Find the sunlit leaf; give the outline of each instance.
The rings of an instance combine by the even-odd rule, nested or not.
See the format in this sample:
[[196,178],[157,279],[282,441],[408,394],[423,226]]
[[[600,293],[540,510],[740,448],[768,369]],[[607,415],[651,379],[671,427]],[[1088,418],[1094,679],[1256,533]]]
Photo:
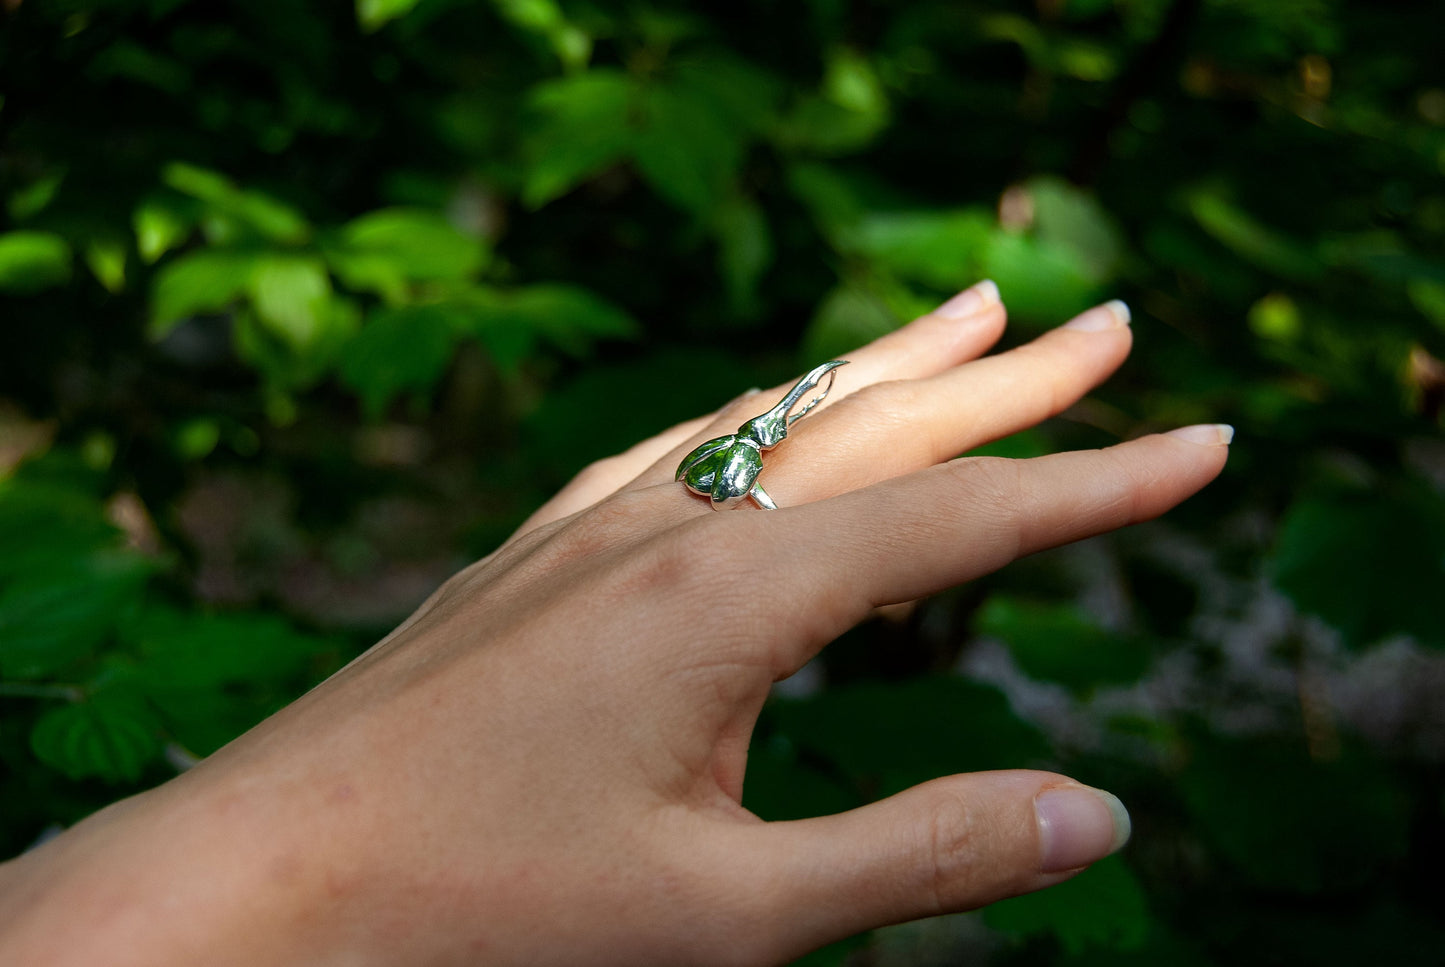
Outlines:
[[221,312],[231,306],[247,285],[258,258],[251,253],[214,249],[201,249],[181,256],[163,266],[156,275],[152,288],[150,331],[152,338],[161,339],[177,324],[195,315]]
[[538,35],[545,39],[560,61],[573,70],[585,67],[591,52],[591,37],[576,25],[568,21],[560,6],[553,0],[492,0],[503,17],[522,30]]
[[268,194],[254,190],[243,190],[222,174],[192,165],[177,162],[167,165],[162,174],[163,181],[169,186],[204,203],[210,214],[236,220],[266,239],[292,245],[305,241],[311,234],[310,226],[303,216],[293,208]]
[[52,233],[35,231],[15,231],[0,235],[0,291],[19,293],[31,293],[62,284],[69,280],[71,271],[71,248],[64,238]]
[[1247,318],[1251,330],[1262,339],[1278,342],[1290,343],[1300,339],[1303,329],[1300,311],[1293,299],[1282,293],[1271,293],[1256,301],[1249,311]]
[[87,264],[98,280],[109,292],[119,292],[124,288],[127,251],[123,243],[114,239],[97,239],[87,245],[85,255]]
[[996,281],[1011,318],[1035,324],[1056,324],[1097,303],[1104,291],[1091,268],[1069,249],[1041,243],[1028,235],[997,229],[993,234],[986,252],[980,274]]
[[986,255],[992,236],[994,219],[983,209],[963,209],[950,211],[882,212],[865,216],[847,235],[848,246],[902,276],[945,290],[960,289],[978,280],[980,267]]
[[134,212],[132,223],[141,257],[146,263],[152,263],[186,240],[195,225],[193,214],[183,210],[182,206],[165,199],[151,199],[138,206]]
[[40,718],[31,733],[31,747],[41,761],[75,779],[94,777],[113,783],[137,781],[147,764],[158,755],[161,747],[158,724],[149,709],[134,695],[111,690],[99,692],[81,701],[51,710]]
[[356,0],[356,15],[359,23],[366,32],[376,31],[390,21],[406,15],[416,6],[419,0]]
[[488,252],[482,240],[461,232],[439,213],[407,208],[393,208],[371,212],[348,223],[339,234],[339,244],[327,249],[327,258],[351,288],[386,292],[387,286],[375,282],[375,276],[393,280],[420,281],[469,278],[486,264]]
[[252,268],[246,285],[258,319],[272,332],[298,351],[305,351],[319,341],[330,318],[331,284],[324,263],[316,257],[271,255],[258,258]]

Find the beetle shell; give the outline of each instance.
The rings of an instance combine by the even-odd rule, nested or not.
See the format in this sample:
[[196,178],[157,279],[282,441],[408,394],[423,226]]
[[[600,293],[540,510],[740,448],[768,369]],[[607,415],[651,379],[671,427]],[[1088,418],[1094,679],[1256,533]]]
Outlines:
[[749,494],[762,468],[762,456],[759,447],[751,440],[733,434],[708,441],[692,451],[682,463],[677,475],[692,492],[709,497],[715,506],[722,507],[737,503]]

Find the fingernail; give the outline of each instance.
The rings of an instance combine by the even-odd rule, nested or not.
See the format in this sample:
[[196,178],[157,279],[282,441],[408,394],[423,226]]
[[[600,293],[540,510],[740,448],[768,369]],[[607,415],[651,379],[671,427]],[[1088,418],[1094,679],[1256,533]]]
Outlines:
[[983,280],[959,293],[941,305],[934,311],[934,315],[952,319],[962,318],[973,315],[985,308],[1001,301],[1000,294],[997,285],[991,280]]
[[1045,790],[1036,797],[1034,802],[1041,847],[1041,872],[1052,873],[1077,869],[1117,852],[1130,838],[1131,824],[1128,812],[1118,798],[1105,791],[1083,786],[1068,786]]
[[1120,328],[1128,325],[1131,321],[1131,313],[1127,305],[1122,300],[1113,300],[1084,312],[1067,323],[1061,328],[1081,331],[1094,332]]
[[1173,436],[1202,446],[1226,446],[1230,444],[1234,436],[1234,428],[1227,424],[1203,424],[1187,426],[1169,431],[1167,435]]

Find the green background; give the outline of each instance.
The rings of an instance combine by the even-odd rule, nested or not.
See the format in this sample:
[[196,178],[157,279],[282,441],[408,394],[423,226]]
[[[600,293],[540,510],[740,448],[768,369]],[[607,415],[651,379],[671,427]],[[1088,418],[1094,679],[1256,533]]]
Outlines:
[[1104,298],[1124,297],[1135,310],[1136,351],[1117,378],[1056,421],[987,448],[1010,457],[1095,446],[1190,422],[1233,422],[1239,433],[1224,477],[1164,520],[1044,555],[845,636],[763,713],[748,778],[747,804],[769,818],[842,810],[947,771],[1024,766],[1058,769],[1121,795],[1137,823],[1129,849],[1063,887],[970,914],[875,932],[807,958],[813,965],[1437,963],[1445,831],[1445,437],[1445,15],[1438,3],[1323,0],[1036,0],[702,4],[547,0],[10,0],[0,15],[0,843],[6,856],[113,799],[163,780],[289,700],[385,632],[450,572],[489,550],[578,467],[751,387],[785,379],[907,320],[984,275],[996,279],[1011,310],[1011,345]]

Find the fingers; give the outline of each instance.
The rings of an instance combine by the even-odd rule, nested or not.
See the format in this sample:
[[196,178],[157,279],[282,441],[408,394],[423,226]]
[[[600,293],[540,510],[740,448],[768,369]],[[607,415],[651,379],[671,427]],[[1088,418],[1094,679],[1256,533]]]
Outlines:
[[[788,612],[807,624],[777,638],[792,650],[775,655],[777,677],[793,673],[825,643],[863,618],[874,607],[910,600],[968,581],[1033,552],[1153,518],[1197,492],[1224,468],[1231,429],[1202,425],[1146,437],[1103,450],[1065,453],[1018,461],[995,458],[964,458],[832,499],[770,513],[750,514],[738,522],[740,543],[760,550],[749,572],[762,585],[776,588],[779,600],[796,603]],[[796,607],[801,599],[818,606]]]
[[954,367],[929,379],[880,383],[864,388],[817,417],[769,454],[762,482],[781,506],[791,506],[840,494],[927,467],[1036,424],[1067,409],[1111,375],[1126,358],[1132,343],[1127,310],[1120,302],[1091,309],[1069,323],[1011,351]]
[[753,882],[767,925],[764,932],[779,949],[779,961],[873,927],[920,917],[972,909],[1003,898],[1037,890],[1067,879],[1089,864],[1120,849],[1129,838],[1129,814],[1114,796],[1051,773],[1008,771],[953,776],[923,784],[885,800],[842,814],[797,822],[775,823],[751,831],[756,839],[745,848],[756,854]]
[[[886,379],[925,377],[985,352],[1002,333],[1005,315],[996,285],[987,279],[953,297],[932,312],[850,354],[849,385],[855,388]],[[731,432],[758,408],[752,398],[761,394],[755,389],[735,399],[714,414],[682,423],[619,454],[588,466],[521,526],[513,538],[583,509],[621,488],[656,463],[659,474],[669,479],[682,455],[707,436]],[[790,388],[791,384],[762,393],[770,406]]]
[[[1132,343],[1127,306],[1114,301],[1087,311],[1064,325],[1012,351],[943,368],[928,378],[889,380],[853,388],[846,397],[799,426],[782,444],[767,452],[759,481],[781,506],[792,506],[833,496],[924,468],[1034,424],[1067,408],[1113,373],[1126,357]],[[639,483],[658,483],[670,478],[670,469],[686,450],[681,449],[639,478]],[[851,377],[851,368],[838,371],[840,381]]]

